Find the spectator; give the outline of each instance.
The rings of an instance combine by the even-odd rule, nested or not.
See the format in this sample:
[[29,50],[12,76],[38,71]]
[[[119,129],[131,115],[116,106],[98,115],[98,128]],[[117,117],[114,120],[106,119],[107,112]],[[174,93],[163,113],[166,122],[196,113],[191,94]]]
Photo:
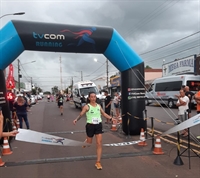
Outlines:
[[3,147],[2,143],[3,145],[3,137],[13,137],[11,136],[15,137],[18,132],[18,131],[4,132],[3,131],[3,125],[4,119],[1,108],[0,106],[0,147],[1,145]]
[[80,100],[81,98],[81,103],[82,109],[86,104],[86,99],[84,95],[85,94],[82,94]]
[[184,91],[185,91],[185,95],[189,98],[189,102],[188,107],[189,108],[188,111],[188,118],[192,117],[191,116],[192,104],[192,102],[191,102],[194,96],[194,93],[190,91],[189,86],[185,86]]
[[194,97],[197,104],[197,108],[196,106],[197,110],[197,114],[199,114],[200,112],[200,84],[197,89],[198,90]]
[[[105,91],[104,93],[106,97],[105,98],[105,113],[108,115],[110,115],[111,106],[112,102],[111,98],[108,94],[108,91]],[[107,117],[107,122],[104,123],[109,123],[110,121]]]
[[18,96],[17,100],[14,104],[13,106],[15,110],[16,109],[17,116],[19,120],[20,124],[20,128],[23,128],[23,122],[22,118],[24,119],[27,129],[29,129],[29,125],[27,113],[27,107],[28,107],[27,103],[22,96]]
[[0,109],[0,139],[3,137],[16,136],[16,134],[19,132],[15,131],[7,132],[3,132],[3,123],[4,119],[1,108]]
[[[188,118],[185,118],[185,113],[188,109],[189,99],[185,94],[184,90],[182,88],[180,91],[180,95],[176,95],[178,99],[176,106],[178,107],[178,116],[180,121],[182,122],[186,120]],[[187,130],[184,130],[182,133],[183,136],[188,136],[188,134]]]
[[116,117],[119,118],[120,116],[120,110],[119,112],[120,108],[120,97],[118,93],[116,91],[115,93],[114,96],[115,94],[114,98],[113,103],[114,101],[114,106],[116,113]]

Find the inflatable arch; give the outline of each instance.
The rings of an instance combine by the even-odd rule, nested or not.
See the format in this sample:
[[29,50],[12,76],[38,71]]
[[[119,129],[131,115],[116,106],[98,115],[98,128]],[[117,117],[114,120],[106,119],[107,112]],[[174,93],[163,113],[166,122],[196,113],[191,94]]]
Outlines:
[[[115,29],[106,27],[86,26],[80,26],[60,24],[45,23],[13,20],[7,23],[0,31],[0,68],[1,72],[21,54],[25,50],[41,51],[60,52],[83,53],[101,53],[121,72],[122,100],[122,125],[123,131],[127,134],[135,135],[140,133],[141,127],[144,127],[144,115],[145,105],[144,72],[144,64],[142,60],[131,48]],[[4,79],[1,78],[0,104],[3,105],[3,96],[5,96],[6,90],[3,83]]]

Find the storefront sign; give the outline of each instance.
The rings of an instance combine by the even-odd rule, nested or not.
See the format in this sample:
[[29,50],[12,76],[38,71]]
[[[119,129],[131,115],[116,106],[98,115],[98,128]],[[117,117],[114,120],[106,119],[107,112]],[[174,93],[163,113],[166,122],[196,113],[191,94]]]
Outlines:
[[178,75],[178,74],[189,73],[194,73],[195,71],[195,56],[191,56],[186,58],[185,58],[171,62],[163,65],[162,68],[163,72],[163,76]]

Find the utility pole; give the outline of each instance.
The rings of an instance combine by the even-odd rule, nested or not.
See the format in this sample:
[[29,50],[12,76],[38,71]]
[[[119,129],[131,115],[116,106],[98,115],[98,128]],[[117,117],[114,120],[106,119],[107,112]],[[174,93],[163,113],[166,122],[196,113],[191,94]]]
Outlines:
[[33,88],[32,83],[32,76],[31,79],[31,92],[32,90],[32,86]]
[[83,74],[81,70],[81,81],[83,81]]
[[73,80],[73,76],[72,75],[72,79],[71,90],[71,95],[73,91],[73,84],[74,84]]
[[108,78],[109,78],[108,65],[108,59],[106,59],[106,71],[107,79],[106,83],[107,87],[107,91],[110,89],[108,88],[109,86],[108,87],[109,82]]
[[62,63],[61,59],[61,55],[60,57],[60,76],[61,88],[62,91],[62,66],[61,65]]
[[20,71],[20,61],[21,60],[17,59],[18,65],[18,88],[20,93],[20,76],[21,78]]

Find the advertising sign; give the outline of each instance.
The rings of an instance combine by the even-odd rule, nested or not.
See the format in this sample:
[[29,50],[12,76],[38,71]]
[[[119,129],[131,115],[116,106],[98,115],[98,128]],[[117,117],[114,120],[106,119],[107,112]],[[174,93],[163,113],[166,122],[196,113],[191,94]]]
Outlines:
[[162,67],[163,73],[163,77],[165,76],[176,75],[186,73],[194,73],[195,71],[195,56],[192,56],[188,57],[181,59],[165,64],[164,63]]

